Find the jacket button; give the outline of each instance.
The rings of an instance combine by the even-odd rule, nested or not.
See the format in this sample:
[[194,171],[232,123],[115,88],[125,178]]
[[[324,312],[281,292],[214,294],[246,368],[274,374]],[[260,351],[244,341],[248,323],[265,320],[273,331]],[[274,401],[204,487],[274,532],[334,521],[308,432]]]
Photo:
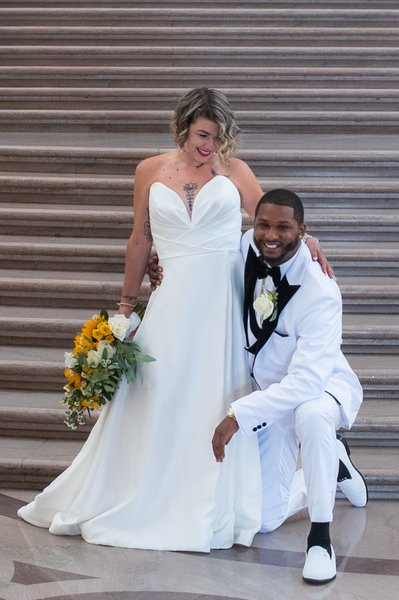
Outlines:
[[257,427],[254,427],[253,430],[255,433],[257,431]]
[[260,426],[259,424],[257,427],[258,430],[262,428],[261,424]]
[[262,425],[264,427],[266,427],[267,423],[265,422],[263,422]]

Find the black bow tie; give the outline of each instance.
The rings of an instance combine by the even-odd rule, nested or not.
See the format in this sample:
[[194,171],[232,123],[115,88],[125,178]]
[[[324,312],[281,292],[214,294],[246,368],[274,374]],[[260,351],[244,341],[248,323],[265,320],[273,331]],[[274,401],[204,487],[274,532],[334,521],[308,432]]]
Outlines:
[[268,276],[272,277],[275,286],[277,287],[280,283],[281,279],[280,267],[276,266],[274,267],[270,267],[264,263],[264,261],[258,256],[251,256],[252,260],[251,261],[251,266],[258,279],[263,279]]

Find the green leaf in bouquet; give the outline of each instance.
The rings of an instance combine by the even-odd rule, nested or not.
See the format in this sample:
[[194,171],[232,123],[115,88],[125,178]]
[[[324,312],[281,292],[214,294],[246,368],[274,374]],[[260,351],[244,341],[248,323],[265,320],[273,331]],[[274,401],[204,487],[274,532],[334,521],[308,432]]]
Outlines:
[[134,311],[140,318],[142,320],[146,309],[146,305],[142,302],[138,302],[135,306]]
[[99,316],[103,318],[107,321],[108,321],[109,317],[107,310],[103,309],[102,309],[99,314],[101,315]]

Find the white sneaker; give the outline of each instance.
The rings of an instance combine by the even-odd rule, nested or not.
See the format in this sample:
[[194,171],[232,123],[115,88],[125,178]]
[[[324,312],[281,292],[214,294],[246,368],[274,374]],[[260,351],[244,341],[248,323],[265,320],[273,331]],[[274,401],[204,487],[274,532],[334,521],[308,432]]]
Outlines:
[[336,560],[334,551],[331,545],[331,557],[326,549],[320,546],[312,546],[307,552],[306,559],[302,574],[303,579],[306,583],[313,584],[323,584],[332,581],[336,576]]
[[347,475],[342,479],[338,479],[337,483],[338,487],[346,498],[356,507],[363,507],[367,504],[368,498],[368,491],[366,482],[363,476],[357,468],[353,464],[350,458],[350,450],[347,441],[340,436],[337,436],[337,441],[339,452],[339,458],[346,469]]

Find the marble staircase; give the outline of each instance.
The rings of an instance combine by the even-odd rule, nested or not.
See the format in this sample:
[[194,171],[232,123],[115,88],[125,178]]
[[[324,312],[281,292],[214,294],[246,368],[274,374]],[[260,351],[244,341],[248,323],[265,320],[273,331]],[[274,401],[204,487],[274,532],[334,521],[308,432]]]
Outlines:
[[[193,86],[208,85],[224,90],[230,99],[242,131],[239,155],[251,164],[265,190],[285,186],[297,191],[305,201],[309,230],[321,240],[341,285],[344,301],[343,349],[365,388],[365,401],[354,428],[346,433],[355,458],[368,479],[371,498],[399,498],[399,245],[399,146],[398,141],[399,9],[394,1],[352,0],[331,3],[326,0],[224,1],[100,1],[0,0],[0,480],[2,487],[42,488],[67,466],[80,447],[92,424],[75,433],[65,428],[60,400],[63,383],[63,352],[70,349],[73,336],[87,317],[100,308],[114,309],[122,280],[124,248],[132,223],[131,201],[135,166],[140,159],[172,147],[167,125],[177,98]],[[143,283],[141,295],[144,300],[149,296],[148,282]],[[243,228],[250,226],[244,214]]]

